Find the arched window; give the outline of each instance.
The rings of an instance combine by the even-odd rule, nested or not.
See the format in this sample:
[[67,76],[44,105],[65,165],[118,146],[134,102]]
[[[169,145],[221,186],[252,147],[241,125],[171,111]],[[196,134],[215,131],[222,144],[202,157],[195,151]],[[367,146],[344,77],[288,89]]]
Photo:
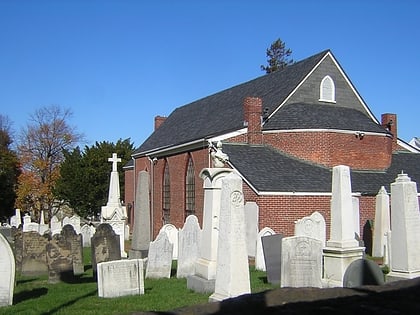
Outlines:
[[331,77],[327,75],[322,80],[320,86],[320,97],[319,101],[336,103],[335,102],[335,86],[334,82]]
[[193,162],[191,156],[189,156],[187,164],[185,187],[185,212],[186,217],[191,214],[195,214],[195,186],[194,167]]
[[163,218],[164,224],[166,224],[170,223],[170,207],[171,203],[170,196],[170,182],[169,165],[167,161],[165,161],[165,166],[163,175],[162,196],[162,200]]

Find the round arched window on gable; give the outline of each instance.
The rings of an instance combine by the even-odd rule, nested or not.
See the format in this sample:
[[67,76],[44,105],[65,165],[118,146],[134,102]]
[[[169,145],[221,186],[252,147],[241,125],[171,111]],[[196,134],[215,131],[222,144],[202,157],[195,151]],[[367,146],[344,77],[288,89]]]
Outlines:
[[319,101],[326,102],[335,103],[335,86],[334,82],[331,77],[328,75],[322,79],[320,86],[320,97]]

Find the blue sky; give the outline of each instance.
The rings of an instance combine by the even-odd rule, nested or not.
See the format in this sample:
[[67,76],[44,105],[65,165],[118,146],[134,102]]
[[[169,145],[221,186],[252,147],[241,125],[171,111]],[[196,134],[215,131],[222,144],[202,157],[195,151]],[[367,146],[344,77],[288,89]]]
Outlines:
[[420,134],[420,0],[390,0],[315,1],[227,0],[183,0],[173,1],[97,0],[0,0],[0,113],[9,117],[17,134],[27,123],[29,115],[42,106],[57,104],[73,111],[72,125],[85,134],[88,145],[98,141],[114,141],[130,138],[137,147],[152,133],[155,115],[168,116],[175,108],[219,91],[263,75],[259,65],[266,64],[266,50],[274,40],[280,37],[293,52],[292,59],[298,61],[326,49],[331,50],[367,104],[379,120],[382,113],[397,113],[399,138],[407,141]]

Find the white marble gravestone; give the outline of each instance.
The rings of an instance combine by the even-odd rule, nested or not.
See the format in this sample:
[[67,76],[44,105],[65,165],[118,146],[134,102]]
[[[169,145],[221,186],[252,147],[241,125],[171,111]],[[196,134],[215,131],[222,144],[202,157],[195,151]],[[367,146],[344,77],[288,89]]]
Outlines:
[[147,261],[146,274],[146,278],[170,278],[172,265],[173,245],[169,240],[167,233],[161,230],[154,242],[153,240],[149,247],[149,251]]
[[227,168],[207,168],[200,171],[200,176],[204,181],[203,185],[204,191],[204,200],[201,247],[200,257],[195,264],[195,273],[187,278],[187,287],[195,292],[206,293],[214,292],[216,273],[219,227],[219,219],[220,211],[222,179],[233,171]]
[[7,306],[13,304],[13,294],[15,282],[15,260],[13,252],[8,242],[0,232],[0,306]]
[[47,232],[49,228],[48,224],[45,224],[44,211],[41,211],[39,227],[39,232],[42,236],[45,232]]
[[401,173],[391,185],[391,254],[390,261],[391,271],[387,275],[387,281],[391,281],[405,279],[412,279],[420,276],[420,217],[418,196],[416,183],[412,181],[407,174]]
[[52,235],[59,234],[61,232],[62,228],[62,222],[55,216],[53,216],[50,221],[50,228]]
[[209,301],[221,301],[225,299],[245,294],[250,293],[250,282],[248,258],[246,239],[246,231],[244,207],[244,196],[242,190],[242,179],[235,173],[231,173],[222,180],[219,227],[219,236],[215,290],[213,294],[209,297]]
[[382,186],[379,191],[376,197],[374,227],[373,238],[372,257],[384,257],[387,250],[386,247],[386,235],[390,230],[390,220],[389,201],[389,197],[386,190],[384,186]]
[[90,247],[91,245],[91,239],[95,233],[96,229],[93,225],[85,224],[81,227],[81,232],[83,243],[83,247]]
[[18,228],[22,223],[21,214],[20,209],[16,208],[18,209],[15,209],[15,215],[10,218],[10,225]]
[[323,250],[324,262],[324,286],[333,287],[342,287],[344,274],[348,265],[355,260],[363,258],[364,252],[364,247],[359,247],[359,242],[355,239],[354,216],[354,211],[351,187],[350,169],[348,166],[341,165],[333,167],[332,180],[331,220],[330,227],[330,240],[328,240],[326,246]]
[[198,218],[194,215],[189,215],[186,219],[185,223],[182,229],[178,231],[178,236],[179,240],[178,247],[177,278],[183,278],[194,274],[194,265],[196,261],[200,256],[201,234],[201,230],[198,222]]
[[168,236],[169,241],[173,244],[173,254],[172,258],[175,260],[179,259],[178,258],[178,229],[172,224],[166,224],[164,225],[163,225],[160,231],[161,231],[165,232]]
[[304,236],[314,238],[320,240],[324,247],[326,242],[326,225],[324,217],[317,211],[316,211],[310,215],[296,221],[295,224],[295,236]]
[[113,153],[112,157],[107,160],[112,163],[112,171],[110,177],[109,191],[107,205],[101,207],[101,223],[107,223],[111,225],[114,229],[115,233],[120,236],[120,241],[121,257],[125,258],[128,255],[125,251],[124,241],[126,240],[125,233],[126,229],[125,228],[127,218],[127,214],[126,207],[122,205],[120,198],[120,191],[119,176],[117,168],[117,163],[122,161],[117,157],[117,153]]
[[264,253],[262,243],[262,237],[275,234],[274,230],[268,227],[265,227],[258,233],[256,247],[255,265],[255,269],[258,270],[262,271],[266,271],[266,267]]
[[256,257],[256,252],[259,218],[259,208],[256,202],[245,202],[245,217],[246,231],[247,247],[248,257]]
[[111,298],[130,295],[140,295],[144,294],[144,259],[129,259],[127,260],[120,260],[98,263],[97,268],[97,274],[98,296],[105,298]]
[[287,237],[282,239],[282,247],[281,278],[281,287],[317,287],[322,288],[322,251],[323,245],[321,240],[305,236],[295,236],[293,237]]

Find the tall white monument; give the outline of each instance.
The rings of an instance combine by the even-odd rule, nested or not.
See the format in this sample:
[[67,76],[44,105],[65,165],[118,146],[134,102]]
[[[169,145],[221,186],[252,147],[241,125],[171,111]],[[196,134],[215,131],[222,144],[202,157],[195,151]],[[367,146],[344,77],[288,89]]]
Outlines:
[[391,185],[391,251],[390,263],[391,271],[387,275],[387,281],[392,281],[420,277],[420,217],[417,187],[416,183],[412,181],[406,174],[401,173]]
[[330,287],[342,287],[344,274],[347,268],[354,260],[361,259],[364,254],[364,247],[359,247],[359,242],[355,239],[354,216],[354,212],[351,188],[350,169],[348,166],[341,165],[333,167],[332,184],[331,216],[330,231],[330,239],[326,242],[326,246],[323,250],[324,262],[324,285]]
[[117,163],[122,161],[117,157],[117,153],[113,153],[112,157],[107,160],[112,163],[112,171],[110,177],[109,192],[108,197],[108,201],[106,206],[102,206],[101,211],[101,223],[106,223],[110,224],[113,228],[116,234],[120,235],[121,257],[127,257],[127,254],[124,249],[125,231],[125,227],[127,218],[127,214],[126,207],[122,205],[120,198],[120,191],[119,176],[117,168]]

